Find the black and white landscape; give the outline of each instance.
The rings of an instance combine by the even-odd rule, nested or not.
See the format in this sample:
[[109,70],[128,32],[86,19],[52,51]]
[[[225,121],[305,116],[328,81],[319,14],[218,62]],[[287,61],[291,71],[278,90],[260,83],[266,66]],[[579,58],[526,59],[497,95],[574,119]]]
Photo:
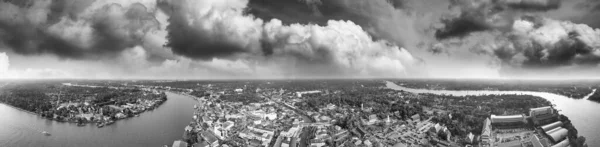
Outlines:
[[600,111],[600,53],[600,1],[594,0],[5,0],[0,2],[0,116],[0,146],[270,146],[560,146],[580,147],[600,145],[596,126],[600,121],[593,113]]

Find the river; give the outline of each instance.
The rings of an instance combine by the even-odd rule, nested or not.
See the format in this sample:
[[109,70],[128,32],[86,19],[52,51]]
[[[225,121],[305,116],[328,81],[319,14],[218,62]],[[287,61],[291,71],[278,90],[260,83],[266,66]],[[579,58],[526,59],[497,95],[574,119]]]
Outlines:
[[[152,147],[159,147],[163,145],[172,145],[173,141],[182,138],[183,130],[186,125],[192,120],[193,111],[193,105],[197,103],[193,98],[173,93],[167,92],[168,100],[156,109],[142,113],[139,116],[117,121],[113,124],[102,128],[98,128],[94,125],[90,125],[79,127],[75,124],[71,124],[48,120],[31,113],[0,103],[0,146],[3,147],[108,147],[123,147],[127,146]],[[51,136],[44,136],[40,131],[47,131],[51,133]]]
[[578,131],[578,135],[586,137],[586,143],[590,146],[600,146],[600,131],[598,131],[598,126],[600,123],[600,114],[595,114],[596,112],[600,112],[600,103],[587,100],[587,98],[581,99],[575,99],[560,95],[551,93],[543,92],[521,91],[499,91],[477,90],[463,90],[459,91],[453,90],[439,90],[417,89],[408,88],[396,85],[395,83],[387,81],[386,83],[386,87],[396,90],[402,90],[414,93],[428,93],[442,95],[442,94],[458,96],[477,95],[487,95],[510,94],[529,95],[538,96],[548,100],[554,104],[556,109],[560,110],[560,113],[566,115],[572,122]]

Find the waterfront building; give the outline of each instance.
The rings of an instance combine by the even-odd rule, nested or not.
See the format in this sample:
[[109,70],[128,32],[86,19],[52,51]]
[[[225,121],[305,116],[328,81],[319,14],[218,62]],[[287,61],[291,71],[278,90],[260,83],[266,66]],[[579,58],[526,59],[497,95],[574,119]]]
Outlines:
[[564,124],[560,121],[556,121],[556,122],[542,126],[541,128],[545,131],[547,132],[551,130],[562,126]]
[[529,117],[530,117],[535,125],[540,125],[548,123],[554,121],[553,117],[554,119],[558,115],[555,109],[554,109],[550,106],[546,106],[548,107],[531,108],[530,111]]
[[558,127],[556,128],[555,128],[551,130],[545,132],[546,134],[550,134],[559,130],[564,129],[562,127]]
[[568,147],[569,145],[569,139],[566,139],[552,146],[553,147]]
[[194,144],[193,147],[210,147],[210,146],[207,142],[203,141],[202,142]]
[[564,128],[560,128],[560,129],[549,134],[546,134],[550,137],[548,137],[552,142],[556,143],[566,138],[568,134],[568,130]]

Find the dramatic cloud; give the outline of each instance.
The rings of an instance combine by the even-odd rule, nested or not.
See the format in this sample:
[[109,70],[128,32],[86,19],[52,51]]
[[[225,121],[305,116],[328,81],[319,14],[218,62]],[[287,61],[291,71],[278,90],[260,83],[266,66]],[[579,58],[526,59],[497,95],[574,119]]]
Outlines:
[[521,19],[516,21],[513,26],[513,31],[502,34],[490,43],[481,44],[473,49],[484,53],[496,56],[501,62],[505,73],[516,75],[521,72],[531,70],[549,70],[567,67],[578,68],[598,68],[600,61],[600,30],[592,28],[586,25],[573,23],[565,21],[560,21],[549,19],[539,18],[533,19],[530,18],[526,19]]
[[559,8],[560,4],[560,0],[452,0],[451,8],[457,11],[459,13],[448,16],[441,21],[445,25],[434,33],[437,39],[446,39],[456,37],[463,37],[473,32],[491,30],[509,30],[515,18],[519,18],[523,12],[541,12]]
[[326,25],[329,20],[349,20],[360,26],[376,39],[386,40],[407,48],[409,50],[418,53],[417,44],[434,39],[427,35],[428,31],[442,12],[447,6],[448,2],[439,0],[431,1],[409,0],[250,0],[247,12],[248,13],[267,21],[273,19],[281,20],[283,24],[295,24],[293,23]]
[[[0,72],[4,72],[3,78],[49,77],[54,78],[178,78],[185,79],[208,78],[329,78],[463,77],[496,77],[505,75],[514,76],[544,72],[569,71],[585,71],[586,75],[593,76],[600,63],[600,42],[599,27],[600,2],[596,0],[573,1],[547,0],[277,0],[31,0],[6,0],[0,2],[0,53]],[[576,72],[559,72],[568,75],[576,75]]]
[[253,61],[259,66],[270,66],[275,69],[289,71],[282,74],[316,77],[325,77],[334,75],[353,76],[389,76],[393,77],[404,76],[408,66],[412,66],[415,62],[411,54],[405,50],[384,41],[375,41],[359,26],[349,21],[340,21],[330,20],[323,26],[316,24],[296,24],[288,25],[277,19],[273,19],[267,22],[252,15],[246,15],[242,12],[246,9],[247,1],[242,0],[196,1],[174,0],[176,1],[163,1],[159,3],[161,9],[167,12],[170,16],[168,29],[169,33],[167,46],[172,48],[174,53],[196,59],[209,60],[215,58],[243,59]]
[[[95,4],[100,2],[73,0],[61,0],[57,1],[43,0],[20,0],[18,1],[6,1],[0,2],[0,41],[11,50],[20,54],[43,54],[48,53],[67,58],[95,58],[103,56],[115,56],[123,50],[142,43],[142,37],[149,31],[156,28],[160,24],[155,20],[153,12],[149,12],[144,5],[138,3],[129,5],[125,7],[117,3],[111,4]],[[101,6],[96,8],[88,8],[92,5]]]

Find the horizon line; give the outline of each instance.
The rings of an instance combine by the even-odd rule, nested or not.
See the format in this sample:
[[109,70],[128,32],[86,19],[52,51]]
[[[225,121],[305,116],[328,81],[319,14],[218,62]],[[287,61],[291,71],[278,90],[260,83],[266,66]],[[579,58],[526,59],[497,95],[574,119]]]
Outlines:
[[592,77],[570,78],[559,78],[555,77],[541,78],[500,78],[471,78],[459,77],[455,78],[441,77],[404,77],[398,78],[378,77],[374,78],[364,77],[342,77],[338,78],[326,77],[307,77],[305,78],[0,78],[0,81],[27,81],[44,80],[48,81],[73,80],[80,80],[91,81],[98,80],[121,81],[244,81],[267,80],[485,80],[508,81],[516,80],[531,81],[567,81],[590,80],[600,80],[600,77]]

